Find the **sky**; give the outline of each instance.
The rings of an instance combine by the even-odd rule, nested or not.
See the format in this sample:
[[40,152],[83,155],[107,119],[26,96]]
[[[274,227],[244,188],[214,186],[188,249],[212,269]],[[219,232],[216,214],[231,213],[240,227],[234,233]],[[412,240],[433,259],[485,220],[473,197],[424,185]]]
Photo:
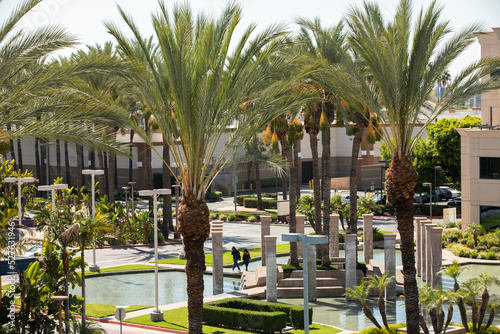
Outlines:
[[[45,0],[30,13],[22,19],[20,27],[32,28],[50,24],[60,24],[78,37],[80,42],[84,44],[100,44],[113,39],[107,33],[102,21],[108,21],[123,25],[116,6],[119,5],[133,16],[142,33],[148,36],[152,34],[151,21],[151,14],[158,9],[158,0]],[[288,23],[292,29],[296,27],[293,23],[294,18],[301,17],[312,19],[319,17],[324,26],[330,26],[338,23],[350,5],[361,5],[363,0],[237,0],[243,6],[243,16],[239,28],[241,32],[251,23],[257,23],[257,30],[261,30],[273,23],[280,22]],[[453,30],[457,31],[471,23],[478,22],[482,23],[487,31],[492,27],[500,27],[500,0],[442,0],[438,2],[445,7],[441,19],[449,20]],[[201,11],[218,15],[229,1],[223,0],[189,0],[194,12]],[[480,58],[480,48],[477,42],[466,51],[462,55],[449,69],[452,76],[465,66]],[[8,16],[21,0],[0,0],[0,25]],[[387,19],[392,19],[398,0],[378,0],[381,10]],[[432,0],[412,0],[415,15],[422,7],[427,8]],[[164,0],[168,8],[178,1]]]

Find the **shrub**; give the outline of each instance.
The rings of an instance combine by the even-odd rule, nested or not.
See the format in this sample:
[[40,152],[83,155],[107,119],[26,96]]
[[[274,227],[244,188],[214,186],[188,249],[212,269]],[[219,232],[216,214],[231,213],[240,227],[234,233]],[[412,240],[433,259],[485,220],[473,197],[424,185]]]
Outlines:
[[209,200],[213,200],[218,201],[222,196],[222,192],[218,191],[208,191],[205,196],[205,199]]
[[[278,186],[282,186],[282,179],[280,178],[264,178],[260,180],[261,186],[261,188],[274,187],[276,187],[276,184],[278,184]],[[256,187],[256,182],[255,180],[251,180],[251,183],[254,190]]]
[[276,199],[277,198],[276,193],[263,193],[260,195],[264,198],[272,198]]
[[246,198],[253,197],[250,195],[239,195],[236,197],[237,203],[237,205],[242,206],[243,206],[244,199]]
[[[262,198],[262,202],[264,210],[265,209],[277,209],[277,201],[274,199],[266,198]],[[247,208],[257,208],[257,198],[255,197],[248,197],[243,200],[243,206]]]
[[271,221],[277,221],[278,219],[278,218],[277,214],[272,214],[271,217]]
[[226,216],[228,215],[222,214],[219,215],[219,220],[226,221],[228,217]]
[[393,325],[389,324],[389,330],[386,330],[385,327],[380,328],[374,327],[367,328],[361,331],[359,334],[396,334],[398,333],[398,329],[402,328],[406,326],[406,324],[399,324]]
[[344,243],[345,242],[344,238],[344,234],[339,234],[339,243]]
[[253,215],[248,217],[248,222],[256,222],[258,220],[257,216]]
[[212,220],[217,219],[217,218],[219,214],[219,212],[217,211],[210,211],[209,215],[209,219]]
[[236,217],[237,216],[233,213],[231,213],[227,215],[227,220],[230,221],[234,221]]
[[443,242],[446,242],[448,237],[449,238],[450,238],[452,243],[456,243],[457,242],[463,238],[463,235],[461,231],[459,230],[449,230],[444,232],[442,238]]
[[[255,300],[236,298],[230,298],[203,304],[203,321],[210,325],[223,326],[252,330],[261,330],[265,332],[270,332],[281,331],[288,323],[297,328],[304,328],[303,315],[303,307]],[[312,308],[309,308],[309,320],[312,324]]]

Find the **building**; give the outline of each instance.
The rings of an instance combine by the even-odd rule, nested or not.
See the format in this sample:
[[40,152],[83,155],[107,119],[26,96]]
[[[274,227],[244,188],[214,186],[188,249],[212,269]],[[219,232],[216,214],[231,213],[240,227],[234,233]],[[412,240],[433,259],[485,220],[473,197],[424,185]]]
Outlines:
[[[500,105],[500,90],[483,93],[481,97],[481,116],[483,125],[470,129],[458,129],[461,136],[461,156],[462,204],[462,229],[472,223],[482,223],[486,229],[495,229],[500,227]],[[478,37],[481,48],[481,57],[494,56],[500,56],[500,28],[493,28],[492,32]],[[500,75],[500,73],[494,73],[491,75]]]

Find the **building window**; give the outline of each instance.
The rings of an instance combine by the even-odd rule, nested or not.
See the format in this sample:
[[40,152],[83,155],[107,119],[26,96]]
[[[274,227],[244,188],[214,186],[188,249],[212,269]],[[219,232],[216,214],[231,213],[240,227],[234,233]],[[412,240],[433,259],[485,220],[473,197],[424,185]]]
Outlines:
[[496,206],[480,206],[480,212],[481,210],[480,218],[481,224],[485,229],[488,232],[490,232],[500,228],[500,207]]
[[480,178],[483,179],[500,179],[500,157],[480,157]]

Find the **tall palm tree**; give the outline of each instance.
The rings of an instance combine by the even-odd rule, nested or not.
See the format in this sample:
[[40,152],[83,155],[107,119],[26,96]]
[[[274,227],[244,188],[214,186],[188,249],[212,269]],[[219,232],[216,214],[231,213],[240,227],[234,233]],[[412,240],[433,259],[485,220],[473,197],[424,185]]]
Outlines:
[[[176,164],[181,180],[182,201],[179,210],[178,231],[182,234],[186,261],[189,333],[202,333],[203,275],[205,264],[203,245],[209,234],[209,211],[204,197],[213,179],[231,160],[235,150],[273,119],[284,112],[304,102],[301,94],[288,95],[292,84],[298,81],[304,74],[296,65],[295,59],[284,60],[280,53],[286,36],[281,25],[270,27],[251,41],[254,24],[248,27],[239,41],[234,40],[233,33],[241,17],[241,8],[235,4],[228,5],[218,19],[201,14],[195,17],[187,4],[173,6],[171,17],[164,4],[160,4],[158,13],[152,15],[156,48],[147,48],[147,41],[138,30],[130,14],[119,8],[122,19],[133,34],[133,41],[115,24],[107,22],[106,27],[116,40],[124,57],[139,64],[133,80],[169,146],[172,158]],[[232,128],[224,146],[216,155],[215,149],[228,127]],[[239,106],[246,100],[255,99],[255,107],[240,113]],[[209,167],[212,156],[216,158],[213,168]],[[133,46],[134,42],[142,47],[138,52]]]
[[388,273],[383,274],[385,275],[380,276],[376,275],[372,275],[368,276],[370,280],[368,287],[374,290],[378,293],[378,299],[377,301],[379,308],[380,313],[385,327],[389,331],[389,327],[387,319],[386,310],[385,300],[384,295],[386,287],[393,282],[395,278],[392,276],[388,278]]
[[485,229],[479,224],[473,222],[464,229],[464,236],[468,236],[472,235],[474,240],[474,244],[476,248],[478,245],[478,237],[486,233]]
[[[434,107],[427,100],[433,88],[450,63],[460,55],[468,45],[474,42],[476,35],[482,27],[478,24],[474,24],[462,30],[447,40],[443,47],[438,43],[451,33],[449,22],[439,22],[443,7],[433,1],[426,10],[422,9],[412,23],[412,5],[410,0],[400,0],[394,19],[386,20],[377,4],[365,2],[362,7],[350,7],[345,20],[350,48],[364,65],[361,71],[358,63],[349,57],[343,57],[344,63],[330,75],[338,88],[337,93],[352,106],[368,107],[371,112],[376,112],[379,118],[389,126],[380,128],[381,139],[386,142],[394,158],[386,174],[386,190],[390,202],[396,208],[397,226],[401,236],[401,243],[406,313],[406,321],[409,333],[419,333],[418,300],[414,251],[413,198],[417,184],[417,175],[412,165],[411,154],[417,141],[430,123],[451,105],[462,99],[476,94],[482,90],[497,88],[499,84],[496,78],[477,81],[498,67],[499,59],[485,58],[465,68],[448,86],[444,95],[449,98],[445,101],[440,100]],[[422,117],[427,118],[419,130],[416,127]]]

